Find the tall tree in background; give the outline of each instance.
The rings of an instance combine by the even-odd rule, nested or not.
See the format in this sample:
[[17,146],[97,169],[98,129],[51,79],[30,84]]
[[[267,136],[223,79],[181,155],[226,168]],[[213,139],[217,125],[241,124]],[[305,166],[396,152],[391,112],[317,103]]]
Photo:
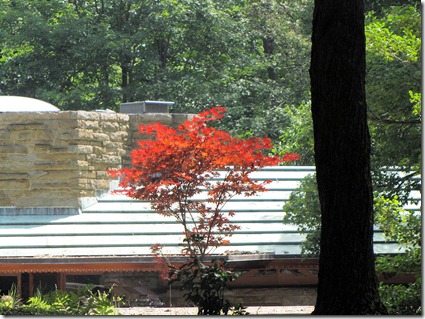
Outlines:
[[367,111],[365,95],[365,52],[364,7],[363,0],[344,1],[334,0],[316,0],[314,7],[311,64],[310,69],[316,169],[322,220],[320,251],[318,292],[316,306],[313,314],[322,315],[334,315],[385,314],[386,310],[379,297],[377,279],[375,271],[372,239],[373,233],[373,199],[370,169],[370,138],[367,122]]
[[27,96],[44,100],[57,106],[62,110],[118,109],[120,103],[129,101],[160,100],[175,101],[171,113],[197,113],[216,105],[225,105],[228,109],[226,116],[220,123],[221,128],[236,136],[268,136],[275,142],[287,125],[286,108],[296,108],[301,102],[309,100],[309,80],[306,72],[309,62],[310,32],[304,25],[311,26],[311,0],[150,0],[140,1],[118,0],[12,0],[0,0],[0,94]]

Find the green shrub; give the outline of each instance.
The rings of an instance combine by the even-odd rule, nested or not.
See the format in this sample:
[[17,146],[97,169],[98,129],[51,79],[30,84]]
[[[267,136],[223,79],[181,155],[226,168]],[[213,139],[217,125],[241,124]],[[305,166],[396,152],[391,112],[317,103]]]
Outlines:
[[29,298],[27,302],[23,303],[19,300],[16,287],[12,288],[8,295],[5,295],[0,298],[0,314],[5,315],[114,315],[114,304],[110,297],[110,291],[102,293],[100,292],[94,293],[90,290],[92,286],[87,286],[77,292],[66,292],[57,290],[44,294],[38,289],[34,296]]
[[321,224],[320,204],[317,191],[317,184],[315,175],[309,175],[301,181],[299,188],[291,193],[289,199],[283,208],[285,214],[283,218],[283,223],[297,225],[299,232],[306,235],[306,240],[301,245],[301,253],[305,256],[318,256],[320,249],[320,222]]
[[177,282],[181,283],[181,290],[185,291],[184,295],[187,302],[198,307],[198,315],[227,315],[230,310],[232,314],[247,314],[243,307],[239,305],[238,307],[234,308],[229,301],[224,298],[224,293],[228,283],[236,278],[238,274],[225,268],[224,262],[213,261],[209,264],[201,262],[195,257],[177,269],[172,267],[170,273],[170,284]]
[[397,241],[404,249],[405,253],[394,256],[382,256],[376,259],[376,268],[379,273],[401,273],[406,272],[416,274],[417,278],[416,282],[406,285],[388,285],[380,284],[380,295],[388,310],[389,314],[394,315],[416,315],[422,313],[421,304],[421,276],[422,254],[421,250],[422,216],[414,211],[407,211],[403,209],[401,201],[395,196],[391,198],[387,198],[383,196],[375,196],[376,221],[382,229],[387,240]]
[[380,285],[379,290],[382,301],[384,302],[390,315],[422,315],[421,300],[421,278],[419,277],[416,282],[406,285],[386,285],[382,283]]
[[[421,314],[421,279],[422,253],[421,249],[422,217],[417,211],[403,209],[403,204],[396,195],[390,198],[375,193],[374,203],[375,222],[384,233],[385,238],[389,241],[397,241],[405,252],[394,256],[379,256],[376,260],[376,269],[378,273],[412,273],[417,275],[417,281],[408,285],[380,285],[380,295],[390,314],[399,315]],[[285,214],[282,222],[296,225],[301,233],[306,234],[306,239],[301,246],[303,255],[312,256],[318,256],[320,251],[320,207],[315,176],[309,175],[301,181],[299,188],[291,194],[289,199],[283,208]]]
[[0,301],[0,314],[5,315],[11,315],[18,314],[20,313],[15,313],[15,308],[16,310],[20,303],[19,295],[15,284],[13,284],[10,291],[9,290],[8,295],[5,295],[1,296]]

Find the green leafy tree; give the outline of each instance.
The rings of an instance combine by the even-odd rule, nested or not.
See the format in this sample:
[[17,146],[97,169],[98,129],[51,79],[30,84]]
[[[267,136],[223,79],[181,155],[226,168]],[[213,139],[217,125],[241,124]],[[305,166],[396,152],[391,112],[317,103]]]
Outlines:
[[292,192],[288,200],[283,208],[284,212],[283,223],[288,224],[297,225],[299,233],[306,235],[305,241],[302,242],[301,247],[301,251],[302,255],[310,257],[319,255],[320,249],[320,205],[317,190],[317,184],[315,175],[309,175],[302,180],[298,188]]
[[[214,105],[225,105],[229,111],[218,126],[238,137],[249,133],[251,137],[269,136],[277,146],[276,153],[290,151],[300,153],[304,165],[311,165],[313,151],[311,120],[307,106],[310,97],[308,76],[311,27],[313,0],[248,0],[206,0],[201,3],[196,0],[155,0],[139,1],[105,0],[72,1],[50,0],[0,0],[0,94],[29,96],[45,100],[64,109],[116,109],[121,102],[154,99],[176,101],[173,112],[197,113]],[[372,152],[374,166],[401,164],[408,170],[420,162],[418,147],[420,143],[421,57],[418,50],[420,42],[420,8],[417,1],[392,1],[371,0],[365,2],[369,11],[366,19],[367,47],[367,95],[373,146]],[[383,179],[380,185],[388,185],[390,181]]]
[[422,283],[421,277],[418,277],[416,281],[407,285],[380,285],[380,295],[386,306],[390,315],[397,315],[401,316],[410,315],[422,315]]
[[[421,96],[421,42],[421,14],[417,4],[405,4],[383,8],[378,16],[372,12],[367,15],[366,33],[367,39],[367,99],[369,107],[369,117],[373,144],[372,151],[372,160],[376,189],[382,192],[386,192],[387,197],[398,195],[403,201],[411,190],[420,190],[420,184],[417,178],[421,173],[421,110],[420,106]],[[382,174],[383,166],[397,166],[398,171],[403,170],[406,174],[390,173]]]
[[247,1],[242,11],[245,34],[242,34],[245,48],[244,55],[247,59],[241,60],[241,64],[237,66],[238,70],[232,76],[232,81],[226,85],[234,92],[223,104],[229,105],[228,120],[224,122],[222,127],[235,135],[239,135],[249,130],[252,136],[269,136],[274,142],[278,141],[282,131],[290,124],[287,111],[288,105],[295,109],[297,105],[309,98],[309,86],[307,73],[309,64],[310,32],[305,27],[311,23],[311,1],[300,0],[294,1],[277,1],[273,0],[261,1]]
[[49,101],[63,109],[90,109],[106,107],[116,102],[117,96],[113,90],[115,70],[111,59],[109,43],[101,40],[109,38],[109,34],[104,26],[94,24],[94,17],[88,14],[82,15],[74,9],[71,3],[60,1],[47,1],[43,0],[31,1],[16,0],[3,2],[0,19],[2,43],[0,47],[1,52],[0,71],[1,78],[0,89],[1,94],[9,94],[35,97]]
[[421,268],[421,259],[422,222],[421,224],[422,216],[417,210],[405,210],[402,205],[397,196],[390,198],[377,195],[375,199],[376,221],[380,227],[384,232],[386,239],[390,241],[397,241],[402,247],[405,253],[394,257],[385,257],[378,259],[379,269],[383,272],[413,272],[420,276]]
[[[391,315],[399,315],[420,314],[422,310],[421,305],[421,275],[422,255],[421,251],[422,215],[416,211],[403,209],[402,202],[396,197],[388,198],[376,192],[374,201],[375,223],[384,233],[385,238],[389,241],[397,241],[404,252],[394,255],[384,255],[376,258],[376,268],[378,273],[402,274],[407,273],[416,275],[416,282],[405,285],[388,285],[381,283],[379,288],[381,297]],[[306,239],[302,244],[302,253],[308,257],[320,255],[320,207],[318,199],[317,184],[314,176],[309,176],[302,180],[297,190],[293,192],[284,207],[284,215],[283,222],[296,225],[301,233],[306,234]]]
[[[416,175],[420,175],[421,147],[421,56],[420,52],[421,40],[420,28],[421,19],[418,1],[367,1],[369,9],[365,24],[367,61],[366,84],[366,94],[368,106],[369,127],[371,132],[372,148],[372,166],[374,170],[374,185],[381,190],[402,190],[420,189],[420,185],[412,178],[401,180],[395,175],[382,176],[380,172],[383,166],[392,166],[397,165],[407,172],[416,171]],[[286,120],[279,138],[283,143],[283,149],[276,141],[277,150],[290,148],[292,152],[297,152],[301,155],[303,164],[312,165],[313,148],[311,116],[303,103],[299,107],[289,107],[291,115]]]
[[422,314],[422,287],[421,283],[422,255],[421,245],[422,237],[422,217],[420,213],[416,211],[403,209],[402,202],[395,196],[391,198],[387,198],[383,196],[376,196],[375,200],[376,220],[381,230],[384,230],[384,234],[387,240],[398,242],[405,253],[394,256],[380,256],[376,261],[378,271],[382,273],[408,273],[416,275],[416,281],[405,285],[386,285],[381,283],[380,288],[380,293],[390,315],[418,315]]
[[286,126],[279,130],[280,134],[278,141],[274,145],[273,153],[284,154],[287,152],[297,152],[300,156],[300,161],[295,164],[300,165],[314,165],[314,152],[313,127],[311,113],[311,103],[303,103],[297,107],[286,106],[284,110],[285,114],[285,123],[289,123]]
[[228,107],[227,120],[223,120],[220,127],[238,136],[251,129],[253,136],[268,136],[276,141],[287,122],[285,105],[298,105],[301,100],[308,100],[308,80],[306,76],[308,65],[309,33],[305,31],[311,7],[306,0],[288,1],[269,1],[208,0],[201,2],[194,0],[127,1],[115,0],[62,1],[58,0],[14,1],[1,0],[0,21],[0,77],[0,94],[29,96],[46,100],[64,109],[81,109],[116,108],[120,102],[143,100],[171,100],[176,102],[173,112],[198,112],[217,104]]

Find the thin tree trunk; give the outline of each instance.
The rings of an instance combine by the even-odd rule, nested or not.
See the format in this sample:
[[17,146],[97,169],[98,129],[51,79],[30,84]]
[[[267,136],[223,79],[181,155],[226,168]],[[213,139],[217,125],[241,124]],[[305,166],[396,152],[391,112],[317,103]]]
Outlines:
[[126,92],[127,91],[128,81],[128,69],[126,63],[122,63],[124,64],[121,64],[121,81],[122,97],[122,101],[124,102],[128,102],[128,96]]
[[338,0],[316,0],[313,21],[312,49],[310,74],[311,78],[312,110],[314,130],[315,154],[318,187],[322,216],[318,293],[314,314],[329,315],[384,314],[386,310],[379,297],[374,263],[373,244],[373,199],[370,169],[370,137],[367,125],[367,111],[365,97],[365,45],[363,0],[342,1]]
[[[274,41],[273,37],[269,36],[265,36],[263,39],[263,48],[266,55],[267,56],[271,57],[274,53]],[[267,68],[268,76],[270,80],[277,80],[277,75],[275,70],[272,66],[268,66]]]

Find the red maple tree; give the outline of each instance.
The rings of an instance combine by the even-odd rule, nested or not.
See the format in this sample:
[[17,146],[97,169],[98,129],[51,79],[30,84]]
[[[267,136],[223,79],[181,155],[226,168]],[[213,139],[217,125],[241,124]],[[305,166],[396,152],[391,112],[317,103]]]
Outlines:
[[[269,138],[254,138],[244,139],[232,137],[229,133],[207,125],[210,122],[218,120],[224,116],[226,108],[216,107],[203,112],[182,124],[176,129],[157,123],[139,127],[140,133],[154,136],[152,140],[143,140],[138,143],[139,147],[131,152],[132,167],[110,172],[112,176],[121,176],[120,185],[123,193],[132,198],[149,201],[155,211],[164,216],[172,216],[183,226],[184,240],[183,253],[201,260],[216,247],[229,243],[227,239],[239,226],[230,223],[229,218],[234,215],[234,211],[222,212],[223,207],[233,196],[241,194],[250,196],[266,191],[265,183],[253,180],[248,175],[260,168],[298,159],[298,154],[288,154],[284,156],[269,156],[264,152],[273,148]],[[201,192],[206,194],[206,198],[196,198]],[[158,253],[159,245],[154,245],[153,251]]]

